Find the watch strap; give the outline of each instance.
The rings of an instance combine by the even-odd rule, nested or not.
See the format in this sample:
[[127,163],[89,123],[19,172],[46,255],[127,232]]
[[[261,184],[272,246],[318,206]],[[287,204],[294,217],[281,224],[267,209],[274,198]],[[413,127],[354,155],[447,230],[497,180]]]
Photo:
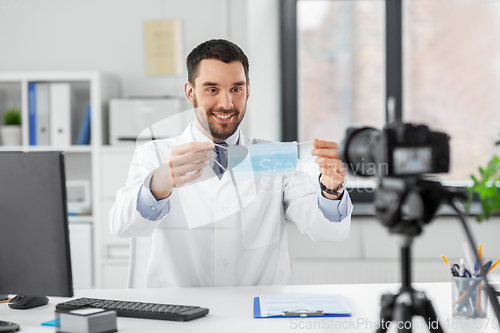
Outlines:
[[321,190],[326,193],[337,196],[341,196],[343,194],[345,187],[345,182],[346,180],[344,178],[344,182],[340,184],[337,190],[333,190],[329,189],[323,184],[322,185],[321,178],[322,174],[320,174],[318,178],[318,180]]

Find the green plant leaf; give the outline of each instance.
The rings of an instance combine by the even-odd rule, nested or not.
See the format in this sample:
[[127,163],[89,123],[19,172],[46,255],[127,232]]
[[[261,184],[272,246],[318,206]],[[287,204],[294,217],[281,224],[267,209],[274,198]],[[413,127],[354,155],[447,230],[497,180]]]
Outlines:
[[3,114],[3,120],[5,125],[21,125],[21,111],[17,108],[13,108],[6,110]]

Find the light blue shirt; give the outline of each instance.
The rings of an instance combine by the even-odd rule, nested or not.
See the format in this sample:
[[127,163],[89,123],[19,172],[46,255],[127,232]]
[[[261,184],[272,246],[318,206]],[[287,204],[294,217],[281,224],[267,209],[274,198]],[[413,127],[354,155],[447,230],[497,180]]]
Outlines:
[[[157,201],[149,189],[148,190],[143,185],[140,189],[137,202],[137,209],[142,217],[151,221],[156,221],[160,218],[162,218],[170,211],[170,202],[169,198],[162,199]],[[320,189],[319,191],[318,200],[318,206],[328,220],[332,222],[340,222],[343,218],[347,216],[347,207],[348,209],[347,199],[348,195],[345,193],[340,200],[331,200],[323,196]],[[205,135],[193,124],[191,127],[193,137],[195,142],[212,141]],[[230,145],[236,145],[239,141],[240,131],[239,129],[225,141]]]

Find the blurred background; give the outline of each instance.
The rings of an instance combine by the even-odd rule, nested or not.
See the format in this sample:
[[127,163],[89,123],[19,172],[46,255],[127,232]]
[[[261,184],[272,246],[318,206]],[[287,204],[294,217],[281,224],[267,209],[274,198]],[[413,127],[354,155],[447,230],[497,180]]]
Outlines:
[[[135,144],[135,138],[147,123],[165,116],[158,109],[177,114],[190,108],[182,92],[187,76],[184,66],[186,56],[198,44],[212,38],[226,38],[239,45],[249,57],[251,93],[242,130],[247,136],[273,140],[290,140],[284,133],[293,127],[296,134],[292,140],[303,142],[318,138],[340,142],[348,126],[367,125],[381,129],[386,123],[385,82],[386,68],[385,25],[385,0],[184,0],[103,0],[0,0],[0,116],[16,108],[20,113],[20,141],[12,143],[2,137],[1,150],[65,150],[66,155],[72,251],[76,288],[125,288],[127,279],[129,240],[115,238],[109,231],[108,215],[118,189],[124,185]],[[432,130],[444,131],[451,136],[451,172],[438,178],[448,185],[472,186],[471,176],[500,150],[494,143],[500,138],[500,71],[500,2],[403,0],[403,121],[428,124]],[[370,210],[374,181],[348,176],[348,185],[355,208],[349,237],[344,242],[315,244],[289,222],[288,229],[294,284],[399,282],[399,241],[374,219]],[[416,240],[414,248],[414,282],[450,281],[449,271],[440,259],[443,254],[452,262],[461,258],[464,235],[457,219],[444,209]],[[496,260],[500,255],[500,220],[497,216],[479,223],[474,219],[480,208],[476,205],[470,220],[476,240],[483,245],[483,259]],[[31,123],[34,103],[54,119],[64,119],[68,138],[34,141]],[[67,114],[40,100],[30,101],[32,90],[42,97],[44,84],[49,90],[53,101],[60,100],[68,106]],[[296,97],[283,93],[283,77],[290,72],[296,76]],[[188,116],[176,120],[175,128],[164,135],[174,135],[194,118]],[[311,146],[301,145],[300,159],[308,159]],[[285,48],[283,41],[293,38],[296,48]],[[56,85],[67,87],[66,92],[51,92]],[[288,97],[296,101],[296,108],[288,108]],[[289,59],[296,59],[291,68],[282,66]],[[51,119],[46,126],[52,130],[57,126]],[[293,122],[283,120],[291,114]]]

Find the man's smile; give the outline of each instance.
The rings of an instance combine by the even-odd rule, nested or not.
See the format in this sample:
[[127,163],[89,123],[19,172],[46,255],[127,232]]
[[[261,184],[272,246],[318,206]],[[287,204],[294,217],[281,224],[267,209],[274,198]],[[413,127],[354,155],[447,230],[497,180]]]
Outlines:
[[221,123],[228,123],[232,121],[234,114],[234,113],[229,114],[223,113],[213,113],[215,120]]

